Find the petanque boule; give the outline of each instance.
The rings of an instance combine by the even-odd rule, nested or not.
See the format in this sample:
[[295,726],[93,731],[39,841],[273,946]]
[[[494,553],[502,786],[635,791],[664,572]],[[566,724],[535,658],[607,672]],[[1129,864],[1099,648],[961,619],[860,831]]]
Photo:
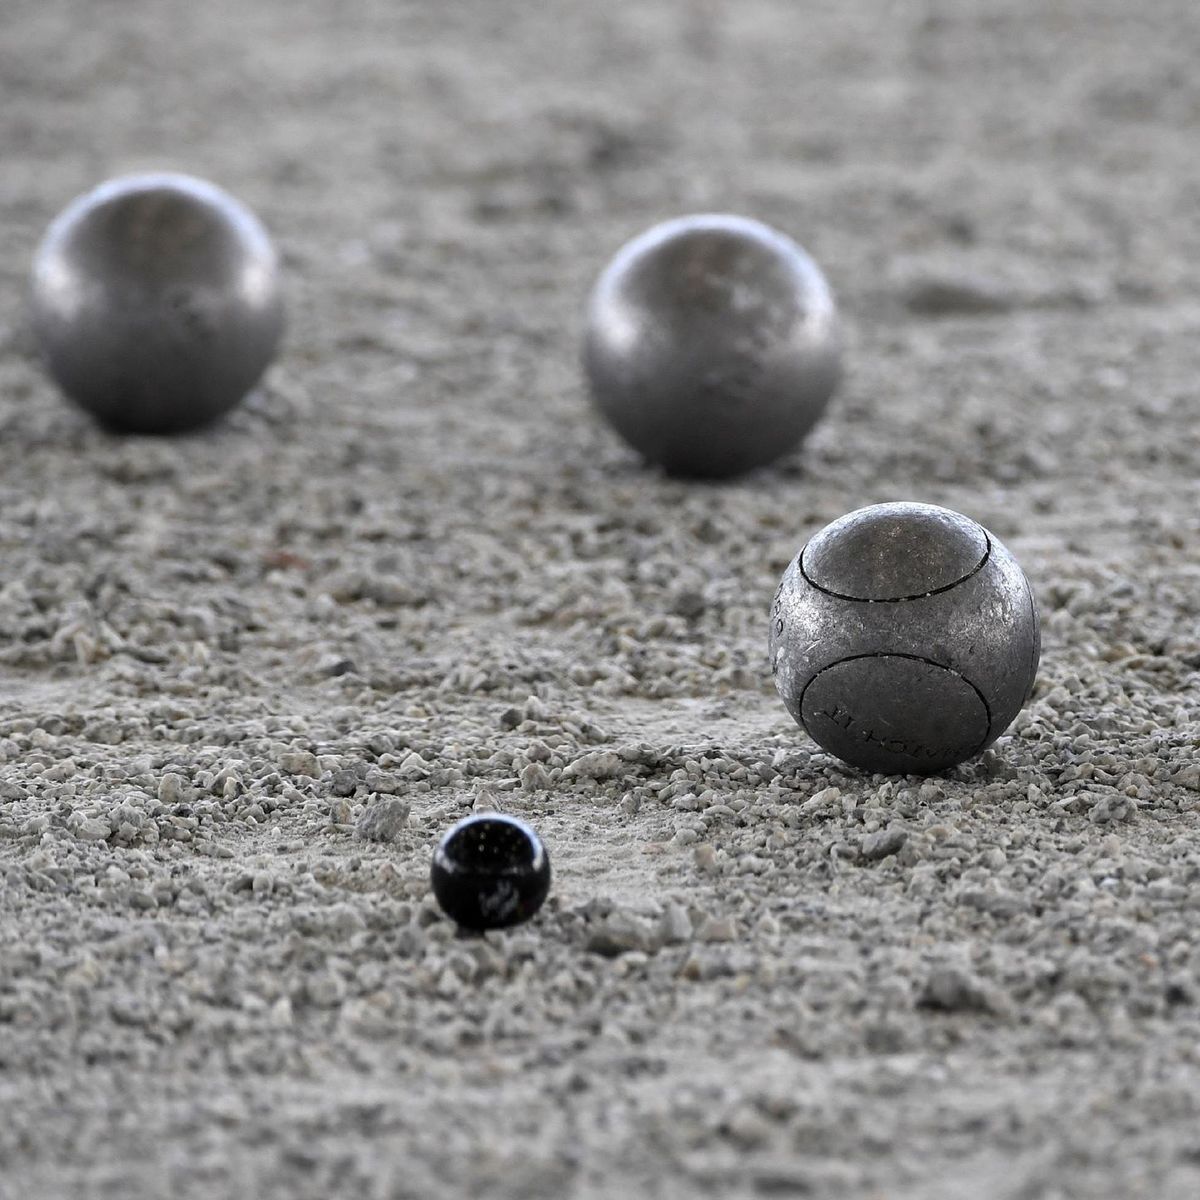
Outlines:
[[52,222],[36,253],[31,278],[32,324],[48,369],[64,393],[109,429],[119,432],[165,434],[187,431],[210,423],[235,406],[258,381],[276,353],[284,322],[277,253],[264,227],[247,207],[213,184],[187,175],[165,173],[117,177],[76,199]]
[[728,478],[771,462],[797,446],[823,413],[841,375],[841,343],[836,305],[824,275],[807,253],[791,239],[759,221],[731,215],[692,215],[658,224],[623,246],[602,273],[592,291],[586,317],[584,365],[594,405],[613,427],[643,457],[677,476]]
[[1032,692],[1040,655],[1039,617],[1030,585],[1016,561],[995,536],[969,518],[945,508],[919,503],[888,503],[853,511],[818,532],[786,570],[772,605],[768,650],[776,686],[791,715],[821,747],[853,766],[872,772],[925,774],[943,771],[980,753],[1007,729]]

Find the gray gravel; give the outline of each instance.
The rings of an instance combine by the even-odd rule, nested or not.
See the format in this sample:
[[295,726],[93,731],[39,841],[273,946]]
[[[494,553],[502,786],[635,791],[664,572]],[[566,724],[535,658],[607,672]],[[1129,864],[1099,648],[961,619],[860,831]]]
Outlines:
[[[0,51],[0,456],[0,1197],[523,1198],[830,1196],[867,1200],[1190,1200],[1200,1193],[1200,447],[1199,14],[1192,0],[893,4],[416,2],[300,0],[192,5],[6,0]],[[991,527],[1026,567],[1043,605],[1045,650],[1038,692],[1011,732],[979,760],[937,780],[860,776],[817,751],[782,710],[765,665],[766,610],[780,573],[806,536],[850,507],[900,497],[948,504]],[[687,486],[646,471],[587,411],[577,365],[580,305],[597,270],[627,237],[666,215],[714,208],[748,213],[796,236],[830,275],[848,324],[848,378],[826,421],[794,459],[729,486]],[[284,249],[293,321],[286,351],[260,394],[217,430],[179,441],[113,440],[59,400],[35,364],[21,304],[27,263],[44,225],[65,201],[107,174],[165,166],[212,177],[256,208]],[[519,814],[542,832],[556,868],[553,896],[531,926],[481,939],[457,938],[428,896],[428,859],[441,831],[471,808]]]

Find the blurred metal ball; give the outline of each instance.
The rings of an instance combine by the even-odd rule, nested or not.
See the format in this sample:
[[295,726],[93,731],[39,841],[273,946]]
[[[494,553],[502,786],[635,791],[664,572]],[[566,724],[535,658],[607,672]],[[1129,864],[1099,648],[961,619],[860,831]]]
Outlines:
[[33,326],[49,370],[65,393],[109,428],[124,432],[175,433],[208,424],[234,406],[258,381],[275,354],[284,326],[277,254],[263,226],[244,205],[214,185],[182,174],[150,174],[112,179],[72,202],[51,224],[34,258],[31,296]]
[[586,321],[584,363],[594,404],[631,446],[672,474],[711,478],[732,476],[772,461],[796,446],[822,414],[840,378],[840,333],[835,304],[823,274],[806,252],[786,236],[757,221],[729,215],[693,215],[656,225],[624,246],[603,271],[591,294]]
[[508,927],[529,920],[540,908],[549,893],[551,877],[549,858],[539,836],[524,822],[506,815],[492,812],[470,816],[449,829],[436,849],[431,868],[431,885],[439,905],[447,915],[463,928],[478,931]]
[[769,651],[776,686],[793,718],[826,750],[854,766],[871,772],[925,774],[944,770],[980,753],[1008,727],[1032,692],[1040,655],[1039,617],[1029,583],[1009,551],[981,525],[951,510],[919,503],[889,503],[859,509],[831,523],[812,538],[785,572],[772,606]]

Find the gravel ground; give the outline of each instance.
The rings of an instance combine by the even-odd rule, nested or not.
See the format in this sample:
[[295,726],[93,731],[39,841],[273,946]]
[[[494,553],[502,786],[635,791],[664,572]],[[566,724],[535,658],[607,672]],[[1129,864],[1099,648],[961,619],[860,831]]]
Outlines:
[[[1200,156],[1200,18],[1193,0],[838,3],[299,0],[182,5],[6,0],[0,33],[0,547],[0,1197],[531,1198],[816,1196],[884,1200],[1190,1200],[1200,1193],[1200,555]],[[780,571],[814,529],[854,506],[898,497],[948,504],[991,526],[1027,569],[1043,606],[1045,651],[1037,693],[1010,733],[978,761],[933,780],[860,776],[815,750],[774,696],[765,657],[766,614]],[[726,486],[683,485],[646,470],[588,412],[577,369],[581,302],[598,269],[624,239],[664,216],[711,208],[755,215],[796,236],[826,269],[847,318],[849,375],[827,421],[788,463]],[[218,429],[179,441],[114,440],[59,400],[38,369],[23,315],[23,286],[35,240],[61,204],[105,175],[163,166],[211,177],[256,207],[284,249],[292,322],[285,352],[260,393]],[[522,815],[543,832],[556,869],[555,893],[534,924],[480,940],[458,939],[428,897],[428,857],[441,830],[472,807]]]

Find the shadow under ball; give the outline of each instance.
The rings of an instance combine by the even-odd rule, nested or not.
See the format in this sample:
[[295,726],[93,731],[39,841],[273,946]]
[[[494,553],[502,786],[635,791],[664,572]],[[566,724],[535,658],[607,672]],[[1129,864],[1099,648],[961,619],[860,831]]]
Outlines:
[[715,478],[732,476],[769,463],[796,446],[821,416],[840,378],[840,335],[835,303],[823,274],[805,251],[788,237],[757,221],[729,215],[693,215],[658,224],[624,246],[603,271],[591,294],[586,318],[584,365],[594,404],[621,436],[646,458],[676,475]]
[[473,815],[457,823],[443,837],[434,854],[431,869],[431,887],[442,910],[461,927],[476,931],[503,928],[522,923],[536,914],[548,895],[551,879],[549,857],[538,835],[523,821],[497,812]]
[[1040,625],[1035,601],[1024,573],[1005,547],[981,525],[951,510],[919,503],[889,503],[857,510],[831,523],[812,538],[785,572],[771,610],[769,653],[776,686],[791,715],[821,747],[853,766],[876,773],[925,774],[945,770],[980,753],[1009,726],[1032,692],[1040,656]]
[[114,431],[159,434],[182,432],[210,423],[236,405],[258,381],[276,353],[284,323],[277,254],[267,233],[252,212],[226,192],[202,180],[179,174],[148,174],[112,179],[72,202],[51,224],[34,258],[31,285],[32,324],[50,373],[70,398]]

